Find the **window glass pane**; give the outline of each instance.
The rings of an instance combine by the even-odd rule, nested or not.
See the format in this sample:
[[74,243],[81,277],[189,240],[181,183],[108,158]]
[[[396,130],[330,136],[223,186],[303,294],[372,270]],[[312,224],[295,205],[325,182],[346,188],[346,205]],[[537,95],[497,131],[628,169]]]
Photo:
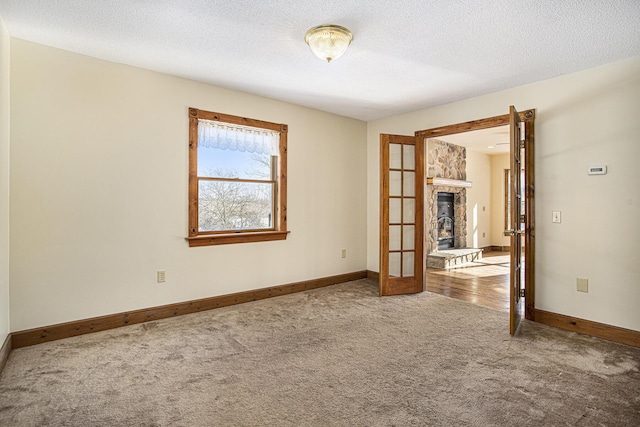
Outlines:
[[402,277],[414,277],[414,264],[415,252],[403,252],[402,255]]
[[389,250],[400,250],[401,248],[401,226],[390,226],[389,229]]
[[401,217],[402,213],[401,208],[402,203],[402,199],[396,198],[390,198],[389,201],[389,223],[401,223],[402,221]]
[[200,232],[207,231],[241,230],[252,229],[273,229],[273,183],[253,183],[226,181],[208,181],[200,180],[199,185],[198,215]]
[[205,177],[239,178],[245,179],[271,180],[271,155],[228,150],[215,148],[198,147],[198,176]]
[[404,176],[403,189],[403,195],[406,196],[415,196],[415,172],[403,172]]
[[402,165],[401,160],[402,162],[402,145],[398,144],[389,144],[389,169],[401,169]]
[[401,253],[395,252],[397,253],[390,253],[389,256],[389,276],[396,277],[400,277],[401,275]]
[[415,239],[415,227],[413,226],[403,226],[403,236],[402,249],[405,250],[412,250],[414,249]]
[[402,196],[402,172],[396,171],[390,171],[389,174],[390,183],[389,194],[391,196]]
[[415,147],[412,145],[403,145],[403,155],[404,161],[403,165],[405,170],[415,170]]
[[415,199],[410,198],[407,198],[403,199],[404,208],[403,215],[403,222],[406,223],[414,223],[415,221]]

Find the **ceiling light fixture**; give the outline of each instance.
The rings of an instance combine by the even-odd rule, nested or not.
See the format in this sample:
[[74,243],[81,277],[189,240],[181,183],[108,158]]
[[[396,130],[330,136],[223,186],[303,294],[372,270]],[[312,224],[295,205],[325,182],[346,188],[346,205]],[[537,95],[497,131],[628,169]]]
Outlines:
[[305,35],[305,41],[309,46],[313,53],[319,58],[329,62],[341,56],[346,50],[353,39],[352,33],[347,29],[341,26],[335,25],[321,25],[312,28],[307,31]]

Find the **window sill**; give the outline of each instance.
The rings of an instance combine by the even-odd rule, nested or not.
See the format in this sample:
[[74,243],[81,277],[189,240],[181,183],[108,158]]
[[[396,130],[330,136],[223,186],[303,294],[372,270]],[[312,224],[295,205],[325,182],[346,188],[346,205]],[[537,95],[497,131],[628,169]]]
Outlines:
[[190,247],[194,247],[218,245],[241,243],[246,243],[281,240],[286,240],[289,231],[269,231],[265,232],[258,232],[236,233],[223,234],[207,235],[203,235],[185,238],[188,242]]

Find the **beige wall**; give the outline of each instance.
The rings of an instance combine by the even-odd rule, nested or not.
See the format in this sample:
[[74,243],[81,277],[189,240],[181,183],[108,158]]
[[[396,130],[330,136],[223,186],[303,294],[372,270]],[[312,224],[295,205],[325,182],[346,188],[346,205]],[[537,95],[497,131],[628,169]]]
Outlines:
[[466,149],[467,180],[472,182],[472,187],[467,189],[466,193],[467,197],[467,246],[478,248],[486,247],[491,245],[492,221],[492,187],[491,156]]
[[[70,53],[11,38],[10,306],[12,331],[122,311],[235,292],[364,269],[378,271],[379,133],[414,135],[414,131],[507,113],[508,106],[537,109],[536,130],[537,308],[640,331],[637,249],[625,236],[640,236],[640,195],[640,168],[635,167],[640,154],[640,102],[640,57],[566,76],[365,124],[357,121],[255,96]],[[185,238],[187,223],[187,110],[189,106],[289,124],[289,225],[292,232],[287,241],[188,249]],[[8,121],[7,32],[2,29],[0,120]],[[0,191],[0,233],[6,233],[6,176]],[[586,167],[605,164],[610,168],[606,176],[587,176]],[[575,277],[590,278],[590,293],[576,293]],[[7,127],[2,125],[0,158],[9,154]],[[605,226],[627,218],[622,237]],[[155,271],[167,270],[167,284],[155,284]],[[563,223],[551,224],[551,210],[562,210]],[[5,304],[0,306],[0,328],[9,311]],[[0,248],[0,262],[5,278],[7,258]],[[347,248],[348,258],[340,259],[340,248]]]
[[[264,98],[54,49],[13,38],[11,48],[11,330],[18,330],[113,313],[363,270],[366,266],[366,123]],[[187,233],[188,106],[288,124],[288,226],[292,233],[286,241],[189,248],[184,239]],[[156,270],[166,270],[167,283],[156,284]],[[341,248],[347,249],[347,259],[341,259]]]
[[[637,238],[640,234],[640,189],[640,167],[636,164],[640,158],[640,56],[597,68],[462,101],[368,123],[368,242],[367,267],[378,272],[379,133],[411,134],[415,131],[508,113],[509,104],[521,109],[536,109],[536,288],[536,308],[640,331],[640,295]],[[603,176],[587,176],[587,166],[608,165],[609,173]],[[589,278],[589,293],[576,292],[576,277]],[[555,210],[562,211],[562,224],[551,224],[551,213]],[[613,231],[612,225],[621,226],[620,232]]]
[[491,155],[491,188],[492,220],[492,226],[491,245],[498,246],[510,246],[510,238],[504,235],[505,226],[504,222],[505,202],[504,197],[505,193],[504,173],[505,169],[510,169],[510,158],[509,154]]
[[9,110],[10,101],[9,94],[10,82],[9,78],[10,48],[10,38],[3,21],[0,17],[0,347],[4,342],[10,329],[9,324],[9,157],[10,153],[9,148],[9,121],[10,117]]

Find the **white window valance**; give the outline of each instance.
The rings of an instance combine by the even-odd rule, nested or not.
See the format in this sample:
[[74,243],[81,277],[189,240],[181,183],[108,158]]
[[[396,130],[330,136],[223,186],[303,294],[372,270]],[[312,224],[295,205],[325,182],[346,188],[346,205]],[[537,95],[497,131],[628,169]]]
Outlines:
[[213,148],[225,150],[245,152],[261,154],[269,154],[273,156],[277,156],[279,152],[279,132],[256,128],[242,126],[200,119],[198,122],[198,147]]

